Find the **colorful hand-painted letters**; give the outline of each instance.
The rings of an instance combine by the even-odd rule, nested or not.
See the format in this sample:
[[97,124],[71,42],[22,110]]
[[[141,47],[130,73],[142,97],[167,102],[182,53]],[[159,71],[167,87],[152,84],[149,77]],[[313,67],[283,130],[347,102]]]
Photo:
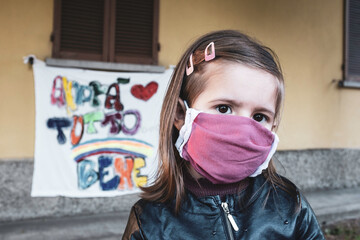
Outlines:
[[150,184],[157,169],[156,152],[159,138],[158,133],[160,110],[167,85],[173,71],[171,68],[163,73],[129,73],[123,72],[97,71],[69,68],[50,67],[40,60],[36,60],[33,66],[35,83],[36,121],[35,157],[32,196],[49,196],[92,197],[115,196],[139,192],[141,187]]

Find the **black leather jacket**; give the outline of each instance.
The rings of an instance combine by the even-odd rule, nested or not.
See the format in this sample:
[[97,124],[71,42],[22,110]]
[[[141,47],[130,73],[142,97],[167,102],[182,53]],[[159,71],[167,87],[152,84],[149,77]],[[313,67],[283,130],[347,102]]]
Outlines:
[[308,240],[309,239],[325,239],[314,214],[309,204],[304,197],[300,194],[301,207],[299,211],[295,211],[296,201],[287,193],[279,188],[274,188],[266,180],[262,174],[257,177],[252,179],[248,187],[239,195],[226,195],[223,200],[218,196],[211,196],[198,198],[189,192],[187,192],[187,196],[183,203],[180,211],[176,216],[174,212],[174,203],[164,204],[160,203],[148,202],[144,200],[139,200],[133,207],[130,213],[128,224],[123,235],[123,239],[182,239],[186,240],[195,239],[247,239],[256,240],[269,239],[273,240],[290,239]]

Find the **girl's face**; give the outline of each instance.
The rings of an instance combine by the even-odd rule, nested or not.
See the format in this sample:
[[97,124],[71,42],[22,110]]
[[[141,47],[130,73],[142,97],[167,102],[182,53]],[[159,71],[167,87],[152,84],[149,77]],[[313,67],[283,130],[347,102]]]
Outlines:
[[224,61],[208,62],[204,74],[202,78],[206,79],[206,83],[204,91],[196,98],[191,107],[195,109],[203,111],[207,113],[220,114],[229,114],[251,118],[257,121],[269,130],[273,128],[274,123],[276,99],[277,82],[277,78],[269,73],[260,69],[255,68],[239,63]]

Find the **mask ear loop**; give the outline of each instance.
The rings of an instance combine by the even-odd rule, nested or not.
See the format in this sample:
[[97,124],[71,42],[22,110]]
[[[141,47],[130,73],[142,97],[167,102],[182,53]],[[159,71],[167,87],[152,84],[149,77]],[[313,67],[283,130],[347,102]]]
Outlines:
[[192,124],[194,120],[200,112],[194,109],[189,108],[188,104],[186,100],[183,100],[184,104],[186,108],[186,113],[185,117],[184,124],[180,129],[178,138],[175,143],[175,145],[181,157],[183,157],[182,152],[183,152],[183,148],[188,141],[190,137],[192,130]]
[[186,100],[183,101],[187,111],[189,108],[188,104]]

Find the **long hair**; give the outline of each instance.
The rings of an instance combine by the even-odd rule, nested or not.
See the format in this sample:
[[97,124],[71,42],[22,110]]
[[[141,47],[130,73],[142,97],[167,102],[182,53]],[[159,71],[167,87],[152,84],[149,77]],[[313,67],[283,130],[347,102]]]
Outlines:
[[[206,80],[202,78],[205,68],[204,55],[204,51],[206,47],[210,42],[214,42],[215,46],[216,57],[213,61],[224,60],[244,64],[268,72],[277,78],[277,85],[274,126],[275,130],[279,124],[284,96],[284,81],[282,71],[277,56],[271,49],[260,44],[259,42],[240,32],[232,30],[224,30],[209,33],[201,37],[193,43],[183,55],[176,67],[173,74],[166,93],[162,107],[160,119],[159,154],[159,163],[158,170],[154,184],[148,187],[142,188],[143,192],[141,197],[147,200],[164,203],[169,201],[175,199],[175,212],[179,211],[185,191],[184,186],[183,174],[187,167],[184,160],[179,155],[174,144],[180,132],[174,127],[174,123],[179,96],[182,99],[187,100],[190,106],[205,88]],[[277,175],[276,170],[271,159],[267,170],[265,170],[264,175],[269,182],[274,186],[278,186],[289,193],[296,199],[297,193],[294,186],[285,182]],[[192,53],[193,55],[194,72],[190,75],[186,76],[185,71],[189,58]]]

